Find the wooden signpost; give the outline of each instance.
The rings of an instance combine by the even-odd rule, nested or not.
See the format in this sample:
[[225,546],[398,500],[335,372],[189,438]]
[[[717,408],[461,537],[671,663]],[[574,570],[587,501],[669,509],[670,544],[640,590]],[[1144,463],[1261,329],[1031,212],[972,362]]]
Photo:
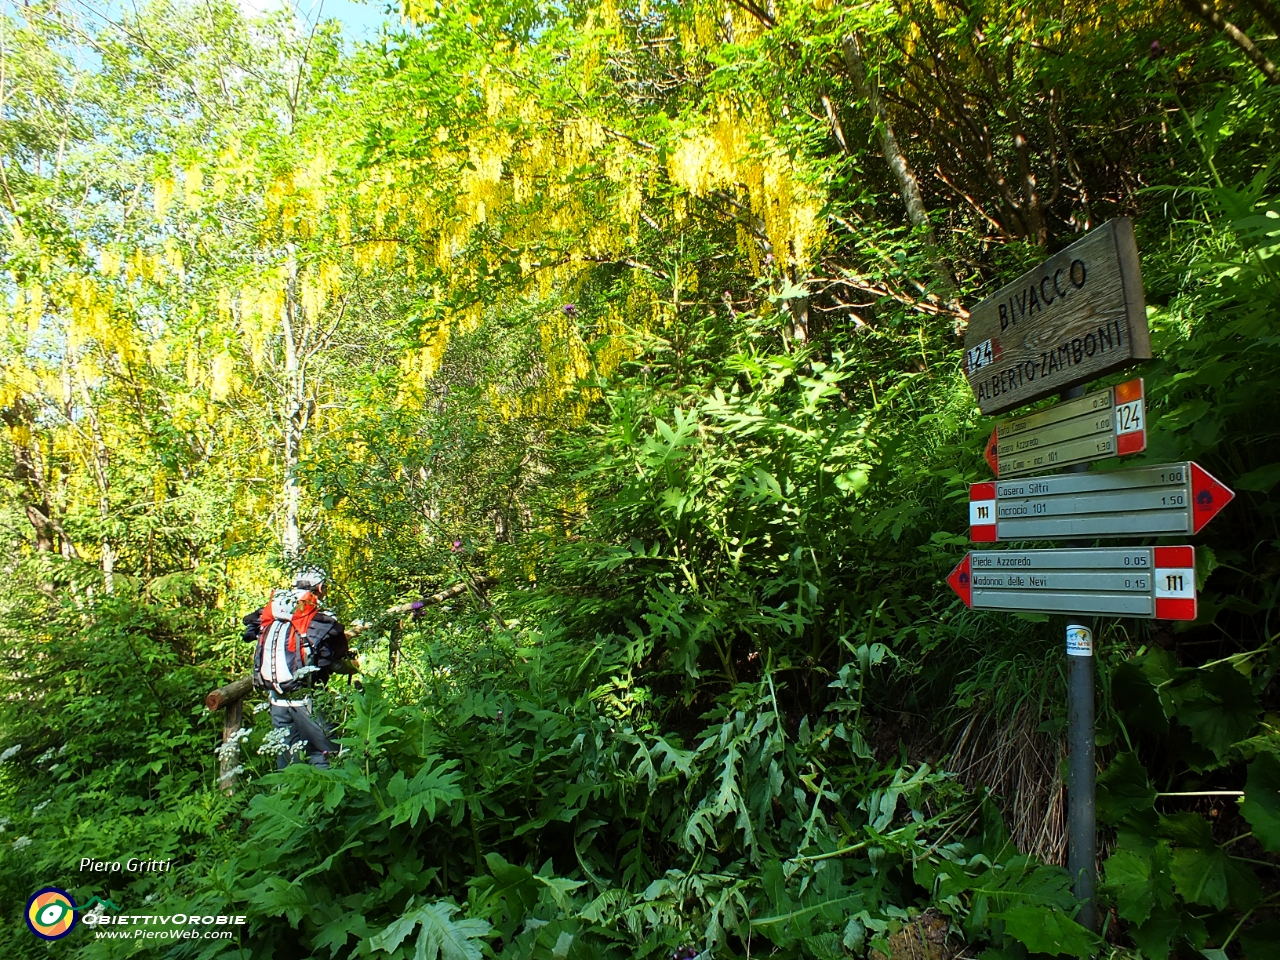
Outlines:
[[1067,401],[1033,414],[1000,423],[992,432],[985,455],[994,474],[1001,479],[1052,470],[1105,458],[1142,452],[1146,446],[1144,382],[1139,378]]
[[1108,538],[1198,533],[1234,496],[1234,492],[1193,461],[1095,473],[1079,473],[977,483],[970,486],[970,538],[975,542]]
[[1109,371],[1151,356],[1141,277],[1131,221],[1119,217],[1098,228],[972,308],[965,338],[965,372],[983,414],[1000,413],[1096,378]]
[[947,582],[970,609],[1090,615],[1125,616],[1150,619],[1194,620],[1197,613],[1193,547],[1189,546],[1166,547],[1059,549],[1015,551],[972,551],[954,568]]

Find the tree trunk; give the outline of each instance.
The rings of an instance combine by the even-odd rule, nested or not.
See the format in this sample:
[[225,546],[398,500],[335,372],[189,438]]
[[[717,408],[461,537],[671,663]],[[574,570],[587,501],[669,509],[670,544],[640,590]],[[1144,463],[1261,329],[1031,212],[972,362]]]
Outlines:
[[1262,53],[1248,36],[1233,23],[1224,19],[1217,11],[1213,4],[1204,0],[1183,0],[1185,8],[1194,15],[1224,32],[1227,36],[1263,74],[1270,84],[1280,84],[1280,73],[1272,62]]
[[83,380],[79,380],[78,384],[87,417],[90,425],[94,448],[93,471],[98,491],[98,507],[100,531],[101,566],[104,576],[104,586],[107,593],[114,593],[114,549],[108,533],[108,526],[110,519],[110,455],[105,440],[97,410]]
[[55,533],[53,526],[48,517],[35,505],[28,503],[25,507],[25,513],[35,532],[37,552],[53,552],[55,545],[54,537]]
[[286,564],[297,565],[301,556],[300,511],[300,493],[297,473],[303,436],[307,419],[305,366],[301,361],[296,335],[297,318],[294,313],[293,282],[291,278],[286,296],[283,314],[285,362],[285,403],[283,429],[283,498],[284,514],[282,544]]
[[958,293],[952,274],[941,253],[916,176],[894,133],[892,126],[882,106],[874,80],[869,80],[859,42],[856,36],[851,34],[843,37],[841,46],[845,67],[861,96],[867,100],[875,127],[881,142],[881,152],[899,188],[909,222],[923,237],[932,273],[945,299],[954,302],[958,301]]
[[33,418],[26,404],[20,401],[10,407],[0,410],[0,421],[12,429],[25,428],[27,439],[21,443],[16,437],[10,440],[14,464],[12,478],[20,487],[19,499],[25,514],[33,529],[37,553],[58,552],[67,557],[79,556],[75,546],[56,520],[44,471],[45,467],[38,441],[33,434],[34,428]]

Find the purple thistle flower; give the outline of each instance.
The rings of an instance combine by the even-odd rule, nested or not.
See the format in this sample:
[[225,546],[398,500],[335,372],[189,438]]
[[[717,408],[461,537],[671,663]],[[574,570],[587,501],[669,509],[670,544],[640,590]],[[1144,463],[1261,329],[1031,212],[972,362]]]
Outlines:
[[572,318],[577,316],[577,308],[575,303],[567,303],[563,305],[562,310],[566,316]]

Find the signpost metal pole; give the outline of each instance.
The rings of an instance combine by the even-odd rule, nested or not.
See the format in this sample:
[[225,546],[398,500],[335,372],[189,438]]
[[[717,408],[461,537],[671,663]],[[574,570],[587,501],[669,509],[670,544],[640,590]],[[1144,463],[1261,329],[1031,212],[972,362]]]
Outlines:
[[[1096,930],[1098,925],[1095,899],[1096,861],[1095,683],[1093,653],[1094,618],[1089,618],[1085,624],[1068,622],[1066,629],[1068,706],[1068,870],[1073,879],[1073,893],[1081,905],[1077,919],[1086,929]],[[1063,391],[1060,398],[1063,402],[1084,396],[1084,386],[1076,386]],[[1088,471],[1086,462],[1066,467],[1065,472],[1074,473]],[[1087,542],[1075,542],[1070,546],[1087,546]]]

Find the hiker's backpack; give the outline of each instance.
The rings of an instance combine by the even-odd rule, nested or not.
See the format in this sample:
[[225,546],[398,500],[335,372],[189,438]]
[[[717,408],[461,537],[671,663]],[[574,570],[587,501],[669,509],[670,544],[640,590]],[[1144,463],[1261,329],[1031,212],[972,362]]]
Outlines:
[[279,694],[287,694],[307,685],[307,676],[315,670],[313,645],[308,640],[307,632],[319,608],[315,595],[307,590],[291,589],[273,592],[269,601],[260,614],[259,634],[254,663],[254,685],[260,688],[267,688]]

